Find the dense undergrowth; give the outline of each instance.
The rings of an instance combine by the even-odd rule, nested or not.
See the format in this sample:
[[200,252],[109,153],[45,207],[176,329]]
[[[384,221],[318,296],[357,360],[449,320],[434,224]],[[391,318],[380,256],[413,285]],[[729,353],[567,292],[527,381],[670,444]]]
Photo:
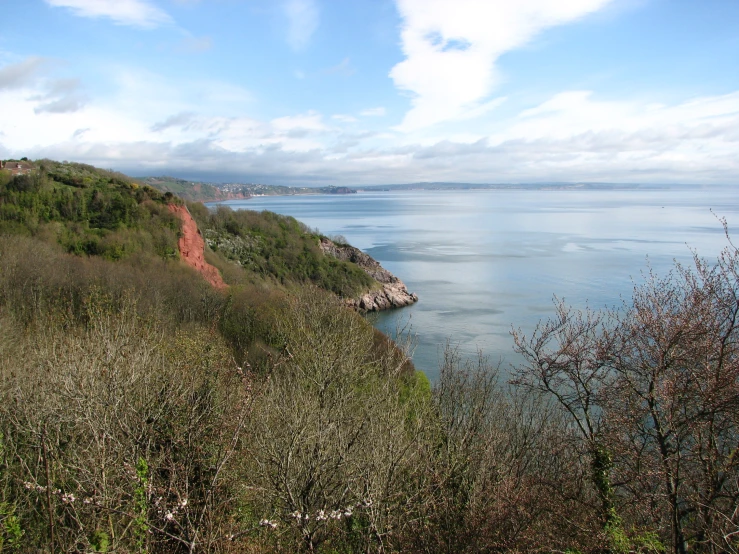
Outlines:
[[111,260],[121,259],[139,252],[150,252],[165,258],[176,258],[177,236],[180,221],[166,209],[166,204],[177,200],[147,186],[140,186],[121,174],[106,171],[82,164],[57,162],[43,160],[37,163],[38,169],[30,174],[11,177],[7,172],[0,172],[0,229],[7,234],[25,234],[60,243],[67,251],[77,254],[99,256]]
[[[177,199],[134,186],[124,177],[85,166],[44,162],[45,173],[0,182],[0,505],[0,550],[11,552],[320,552],[325,553],[412,552],[737,552],[739,532],[739,252],[730,246],[715,266],[696,259],[696,268],[646,282],[620,312],[577,312],[563,305],[528,338],[517,332],[513,342],[528,363],[512,370],[515,382],[509,385],[486,359],[463,360],[449,347],[440,361],[440,379],[433,387],[411,366],[401,337],[393,344],[329,291],[345,294],[351,285],[337,269],[323,270],[310,264],[312,233],[290,218],[189,207],[217,251],[207,254],[232,285],[226,293],[216,290],[157,244],[176,246],[176,222],[163,204]],[[75,248],[78,241],[93,241],[97,247]]]
[[235,262],[250,273],[284,284],[295,283],[311,283],[325,290],[331,291],[343,297],[357,297],[377,284],[358,266],[324,255],[319,246],[320,235],[291,217],[268,212],[257,212],[244,210],[234,211],[222,205],[212,213],[201,204],[190,204],[189,208],[197,222],[210,249],[227,261]]

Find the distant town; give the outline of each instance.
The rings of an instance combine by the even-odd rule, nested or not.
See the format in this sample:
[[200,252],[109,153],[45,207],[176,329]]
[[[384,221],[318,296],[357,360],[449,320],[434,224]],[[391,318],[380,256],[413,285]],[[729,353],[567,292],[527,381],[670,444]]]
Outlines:
[[423,182],[400,184],[348,186],[301,187],[255,183],[222,183],[190,181],[168,176],[160,177],[141,177],[145,182],[161,190],[171,192],[186,199],[208,202],[266,196],[280,196],[330,194],[343,195],[361,192],[404,191],[454,191],[509,190],[637,190],[695,187],[701,185],[669,185],[583,182],[573,183],[552,182],[548,183],[509,183],[485,184],[442,182]]

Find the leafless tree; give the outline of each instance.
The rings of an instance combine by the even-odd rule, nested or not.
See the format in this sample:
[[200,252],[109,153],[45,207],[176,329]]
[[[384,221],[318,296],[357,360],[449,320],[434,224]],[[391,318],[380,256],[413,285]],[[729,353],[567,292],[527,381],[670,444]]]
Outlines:
[[[601,500],[601,517],[611,537],[611,548],[651,548],[654,531],[668,541],[674,553],[684,553],[691,549],[714,552],[736,551],[739,424],[739,363],[737,357],[737,316],[739,312],[739,254],[731,243],[713,265],[695,256],[693,269],[679,265],[663,278],[649,271],[643,284],[635,287],[632,299],[619,310],[581,313],[559,303],[556,317],[538,327],[530,340],[515,331],[516,348],[528,362],[516,369],[515,384],[551,395],[567,413],[592,458],[592,482]],[[615,523],[622,529],[613,534]]]

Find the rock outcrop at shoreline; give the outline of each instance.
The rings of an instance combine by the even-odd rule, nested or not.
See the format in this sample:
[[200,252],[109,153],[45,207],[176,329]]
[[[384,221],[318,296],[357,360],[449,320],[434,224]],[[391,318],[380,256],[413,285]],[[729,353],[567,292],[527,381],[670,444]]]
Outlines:
[[324,253],[340,260],[354,263],[383,286],[380,290],[371,291],[355,299],[348,300],[347,304],[351,307],[364,312],[379,311],[407,306],[418,301],[418,296],[414,293],[410,293],[404,283],[394,275],[385,269],[369,255],[354,247],[347,245],[337,244],[327,238],[322,238],[320,246]]

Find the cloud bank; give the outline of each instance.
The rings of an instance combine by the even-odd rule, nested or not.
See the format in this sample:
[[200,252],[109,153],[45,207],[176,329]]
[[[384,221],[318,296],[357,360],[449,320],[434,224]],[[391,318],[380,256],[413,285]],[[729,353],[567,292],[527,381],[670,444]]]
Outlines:
[[461,118],[469,111],[477,110],[492,93],[499,82],[496,60],[505,52],[521,47],[545,29],[577,20],[604,7],[611,0],[454,0],[397,0],[398,9],[403,20],[401,35],[402,49],[405,59],[393,68],[390,73],[396,87],[411,95],[412,107],[398,128],[403,131],[411,131],[429,126],[439,122]]
[[0,90],[18,88],[31,84],[38,75],[49,60],[39,57],[30,57],[18,63],[7,65],[0,69]]
[[155,75],[122,70],[116,72],[117,95],[104,99],[84,98],[84,84],[73,77],[50,78],[40,62],[32,58],[0,69],[0,102],[4,107],[3,133],[0,137],[0,150],[8,155],[77,160],[141,175],[167,171],[187,177],[293,184],[374,184],[423,181],[461,181],[482,183],[558,181],[733,183],[739,173],[739,92],[695,98],[669,105],[607,99],[585,90],[564,90],[536,105],[495,119],[495,131],[468,137],[440,137],[419,142],[404,133],[368,130],[382,110],[370,109],[351,114],[327,114],[311,111],[263,120],[246,114],[252,102],[248,91],[222,83],[192,80],[175,85]]

